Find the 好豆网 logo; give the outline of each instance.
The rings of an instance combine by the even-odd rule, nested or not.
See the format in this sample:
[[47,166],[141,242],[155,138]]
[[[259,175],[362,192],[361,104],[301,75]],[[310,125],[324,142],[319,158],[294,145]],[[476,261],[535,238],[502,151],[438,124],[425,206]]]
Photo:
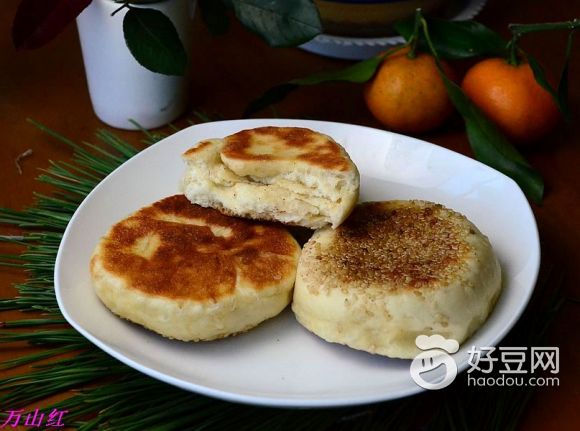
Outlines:
[[[418,348],[422,350],[412,361],[410,369],[411,375],[416,384],[426,389],[435,390],[445,388],[453,382],[457,374],[457,364],[450,354],[458,352],[459,344],[455,339],[447,339],[437,334],[432,336],[422,335],[417,336],[415,342]],[[428,381],[425,374],[439,368],[444,364],[445,372],[443,378],[436,381]]]
[[[468,351],[467,366],[467,380],[468,386],[559,386],[559,377],[553,376],[559,372],[559,347],[479,347],[473,346]],[[458,371],[457,363],[451,355],[459,351],[459,343],[453,339],[447,339],[439,334],[431,335],[418,335],[414,343],[422,350],[413,360],[410,367],[410,374],[415,383],[424,389],[433,390],[443,389],[451,384],[456,378]],[[479,376],[474,375],[478,372]]]

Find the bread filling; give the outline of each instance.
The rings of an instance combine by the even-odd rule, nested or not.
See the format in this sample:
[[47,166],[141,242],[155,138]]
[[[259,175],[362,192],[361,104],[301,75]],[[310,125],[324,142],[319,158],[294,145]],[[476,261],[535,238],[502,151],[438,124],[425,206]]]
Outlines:
[[352,194],[354,190],[348,190],[346,181],[340,174],[334,175],[327,172],[323,175],[316,174],[311,167],[299,168],[290,172],[281,172],[273,176],[238,175],[221,159],[220,152],[221,145],[217,144],[205,150],[202,158],[187,161],[188,169],[183,181],[183,192],[192,202],[204,206],[220,206],[237,215],[252,217],[252,214],[273,214],[273,219],[292,224],[303,224],[307,221],[310,227],[317,228],[330,224],[335,226],[343,222],[334,215],[342,213],[341,209],[346,203],[342,198],[345,194]]

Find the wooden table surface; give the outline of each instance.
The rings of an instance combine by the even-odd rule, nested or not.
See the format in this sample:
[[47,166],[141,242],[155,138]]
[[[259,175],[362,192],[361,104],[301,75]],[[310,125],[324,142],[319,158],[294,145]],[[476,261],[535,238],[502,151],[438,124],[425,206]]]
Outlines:
[[[105,126],[94,116],[89,99],[76,29],[72,25],[55,41],[38,51],[16,52],[10,42],[10,28],[18,0],[3,0],[0,12],[0,206],[20,209],[32,204],[34,191],[49,191],[35,180],[40,168],[47,167],[49,160],[65,160],[71,156],[70,149],[47,136],[26,122],[27,118],[35,119],[75,140],[91,140],[95,129]],[[190,113],[195,109],[229,118],[239,118],[246,104],[269,87],[289,79],[349,64],[342,61],[323,58],[297,49],[273,49],[235,24],[225,36],[213,38],[199,20],[195,21],[193,62],[194,68]],[[557,264],[557,268],[565,273],[565,295],[580,298],[580,82],[576,79],[580,72],[580,49],[576,48],[572,59],[570,73],[571,106],[574,113],[574,119],[536,146],[525,150],[526,156],[545,178],[548,190],[542,206],[532,205],[539,227],[544,257]],[[560,386],[556,388],[538,388],[525,414],[520,428],[527,430],[574,429],[580,428],[580,353],[578,332],[580,317],[578,304],[567,303],[556,318],[549,335],[549,345],[560,346]],[[298,91],[277,107],[279,117],[329,120],[380,127],[368,113],[362,99],[360,85],[328,84]],[[542,1],[514,0],[510,1],[490,0],[478,20],[507,36],[506,25],[511,22],[527,23],[565,20],[580,16],[580,2],[576,0]],[[523,47],[534,53],[554,76],[558,76],[565,42],[565,34],[551,33],[526,37]],[[471,156],[461,120],[456,119],[440,130],[419,137],[423,139]],[[3,269],[0,273],[0,298],[14,295],[13,283],[24,279],[23,272]],[[22,162],[22,175],[17,172],[14,159],[29,148],[33,154]],[[134,143],[141,138],[138,132],[116,132]],[[3,348],[0,352],[0,360],[16,355],[16,351]],[[4,227],[3,233],[17,231]]]

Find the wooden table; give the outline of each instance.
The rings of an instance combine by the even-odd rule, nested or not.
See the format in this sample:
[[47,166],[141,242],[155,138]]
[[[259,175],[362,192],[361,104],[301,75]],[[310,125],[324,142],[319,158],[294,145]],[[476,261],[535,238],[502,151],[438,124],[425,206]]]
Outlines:
[[[4,0],[0,12],[0,121],[2,141],[0,145],[0,206],[20,209],[33,203],[32,191],[48,191],[35,180],[39,169],[47,166],[49,160],[62,160],[70,158],[70,149],[47,136],[26,122],[26,118],[33,118],[77,141],[92,139],[93,132],[104,125],[96,118],[90,105],[76,30],[73,25],[48,46],[38,51],[15,52],[10,42],[9,31],[18,0]],[[346,62],[324,58],[296,49],[273,49],[235,24],[226,36],[212,38],[199,20],[195,22],[194,67],[191,108],[221,115],[226,118],[238,118],[247,103],[269,87],[286,80],[319,71],[343,66]],[[535,147],[524,150],[528,158],[544,177],[547,185],[547,194],[542,206],[533,205],[540,232],[544,257],[556,263],[565,273],[565,295],[580,298],[580,130],[580,83],[575,78],[580,72],[580,50],[576,47],[570,70],[571,106],[575,114],[573,120]],[[560,387],[538,389],[523,419],[522,430],[577,429],[580,425],[580,354],[578,333],[580,314],[577,304],[567,303],[559,314],[550,331],[549,344],[560,347]],[[359,85],[329,84],[297,91],[278,107],[279,116],[291,118],[297,117],[346,122],[380,127],[365,109]],[[566,20],[580,15],[580,1],[562,0],[555,2],[513,0],[509,2],[495,0],[490,2],[479,17],[482,22],[507,36],[506,25],[511,22],[538,22]],[[565,38],[562,33],[527,36],[524,46],[537,56],[550,72],[558,76]],[[457,119],[442,129],[420,137],[464,154],[470,153],[461,121]],[[14,295],[12,283],[24,279],[23,272],[3,269],[0,273],[0,298]],[[23,172],[19,175],[14,162],[15,158],[27,149],[32,149],[32,156],[22,161]],[[116,132],[136,143],[141,137],[136,132]],[[0,359],[15,356],[15,351],[0,350]],[[3,232],[17,232],[6,227]]]

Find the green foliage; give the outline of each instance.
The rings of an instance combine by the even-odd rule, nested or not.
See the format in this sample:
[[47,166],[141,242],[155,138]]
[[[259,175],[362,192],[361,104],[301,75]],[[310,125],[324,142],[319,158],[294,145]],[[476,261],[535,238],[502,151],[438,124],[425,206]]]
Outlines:
[[188,59],[184,47],[174,26],[170,19],[161,12],[155,9],[130,7],[123,19],[123,31],[127,46],[134,57],[142,66],[154,72],[169,75],[185,75]]
[[301,86],[309,86],[323,83],[340,81],[344,82],[363,83],[371,79],[379,65],[388,54],[371,58],[354,64],[346,68],[342,69],[321,72],[305,78],[297,79],[288,82],[274,87],[268,90],[261,96],[249,104],[243,115],[247,117],[273,104],[280,102],[291,92]]
[[575,33],[573,29],[569,34],[565,54],[565,59],[557,89],[554,89],[550,84],[540,63],[530,54],[526,54],[527,60],[534,74],[536,80],[545,90],[549,92],[560,111],[567,120],[569,120],[571,116],[568,100],[568,80],[569,62],[572,50],[574,33]]
[[244,26],[261,36],[269,45],[276,47],[282,47],[295,46],[309,41],[322,31],[322,26],[317,8],[312,0],[230,0],[231,4],[237,17]]
[[[295,46],[306,42],[322,32],[322,26],[317,8],[312,0],[200,0],[199,5],[203,19],[214,36],[225,33],[229,29],[228,8],[233,9],[238,19],[248,28],[259,35],[271,46]],[[127,47],[139,64],[151,71],[167,75],[183,75],[186,70],[188,59],[182,42],[171,20],[160,11],[149,8],[134,7],[130,5],[152,3],[156,0],[113,0],[121,5],[112,15],[123,9],[128,9],[123,21],[123,31]],[[15,47],[19,49],[31,49],[41,47],[53,39],[89,5],[92,0],[22,0],[17,11],[12,28],[12,38]]]
[[[441,58],[452,59],[462,59],[480,56],[506,56],[506,43],[500,35],[480,23],[473,21],[448,21],[439,19],[429,18],[427,20],[432,43]],[[408,41],[414,36],[415,18],[411,18],[395,24],[396,31]],[[428,52],[429,48],[425,40],[419,39],[419,49]]]

